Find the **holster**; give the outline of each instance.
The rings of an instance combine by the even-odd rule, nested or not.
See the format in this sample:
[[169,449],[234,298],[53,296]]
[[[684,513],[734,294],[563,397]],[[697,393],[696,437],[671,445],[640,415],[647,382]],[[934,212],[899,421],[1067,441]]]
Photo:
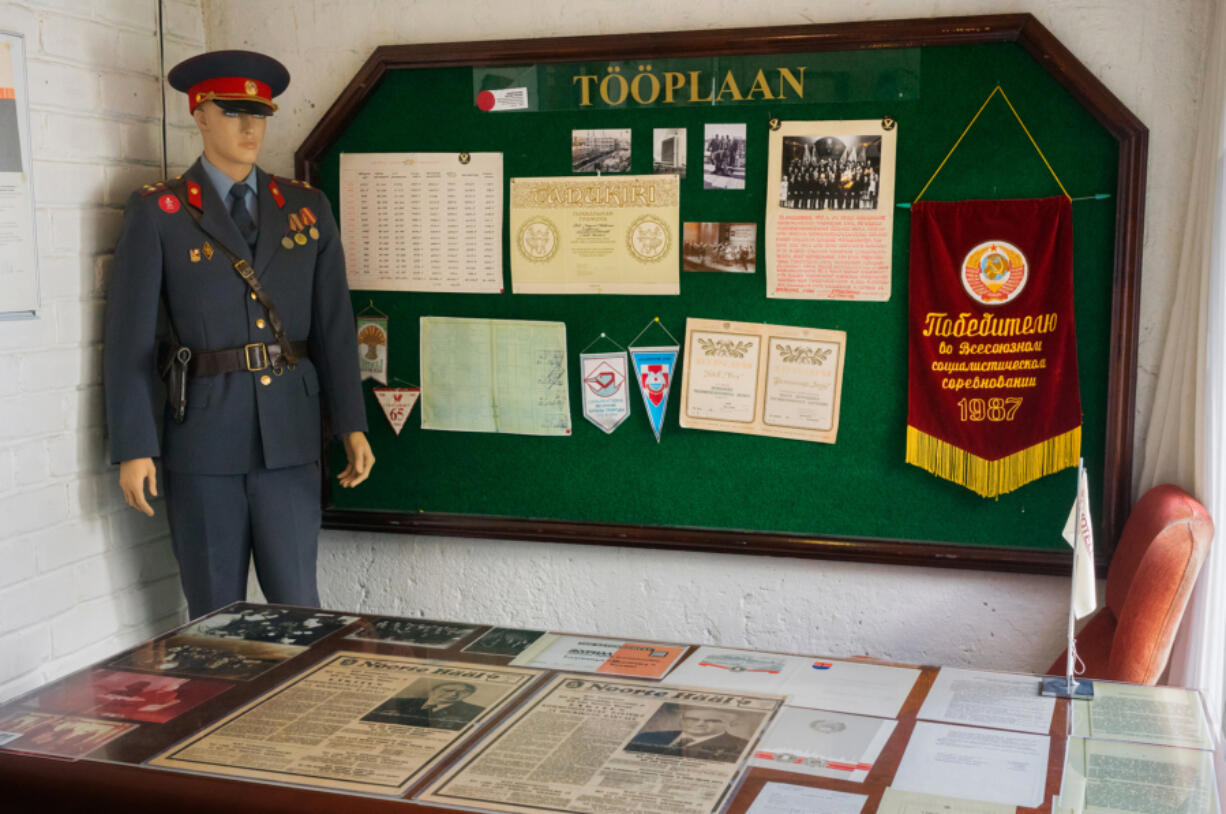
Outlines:
[[187,385],[189,377],[189,366],[192,356],[190,348],[172,343],[163,343],[159,349],[159,372],[166,385],[167,398],[172,420],[178,423],[183,423],[186,417],[187,401]]

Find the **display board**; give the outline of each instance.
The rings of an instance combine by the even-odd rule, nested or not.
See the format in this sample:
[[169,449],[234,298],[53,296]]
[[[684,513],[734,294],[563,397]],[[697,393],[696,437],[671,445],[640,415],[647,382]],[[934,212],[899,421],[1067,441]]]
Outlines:
[[[1090,475],[1101,568],[1128,510],[1146,129],[1029,14],[726,31],[382,47],[376,51],[296,153],[298,175],[323,188],[340,212],[342,159],[372,153],[454,153],[456,160],[500,153],[504,205],[515,178],[596,177],[595,168],[649,177],[662,161],[652,141],[656,128],[685,130],[686,176],[680,180],[679,221],[755,224],[758,246],[752,268],[736,273],[680,272],[680,294],[514,294],[509,206],[502,206],[502,293],[408,292],[353,288],[354,311],[372,308],[388,317],[386,353],[391,384],[421,383],[419,323],[422,317],[563,322],[573,432],[552,436],[422,430],[415,412],[398,435],[384,418],[366,380],[370,438],[378,463],[370,480],[354,490],[324,489],[325,527],[832,557],[875,561],[1049,572],[1068,571],[1069,550],[1060,536],[1075,491],[1076,469],[1067,469],[989,501],[906,463],[909,209],[893,209],[890,292],[884,302],[767,298],[764,254],[768,138],[772,128],[786,122],[872,120],[897,129],[896,201],[912,201],[993,87],[1002,86],[1074,200],[1075,311],[1083,423],[1083,453]],[[670,398],[658,443],[636,391],[628,418],[610,435],[583,419],[579,352],[603,333],[625,346],[654,318],[680,339],[690,317],[844,332],[841,415],[835,444],[680,428],[678,392]],[[1061,192],[1006,104],[990,104],[925,195],[925,200],[1042,197]],[[744,182],[711,186],[711,125],[744,125],[743,167],[722,175]],[[623,131],[631,145],[613,144],[601,154],[618,158],[599,167],[582,164],[571,149],[593,130]],[[348,256],[383,248],[351,244],[341,221]],[[344,467],[336,445],[329,452],[332,469]],[[675,141],[665,159],[677,163]]]

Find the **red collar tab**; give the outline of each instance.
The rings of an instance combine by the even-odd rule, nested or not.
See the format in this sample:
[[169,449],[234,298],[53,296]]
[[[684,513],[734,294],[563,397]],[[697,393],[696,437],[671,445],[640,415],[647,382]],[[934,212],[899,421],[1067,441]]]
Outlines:
[[269,85],[256,79],[230,76],[232,77],[214,77],[194,85],[188,90],[189,112],[193,112],[203,102],[215,99],[258,102],[267,105],[273,112],[277,109],[272,100],[272,93]]
[[274,200],[279,208],[284,208],[285,204],[285,200],[278,186],[274,180],[270,177],[268,184],[268,188]]
[[188,203],[199,210],[203,210],[203,206],[202,191],[200,185],[190,180],[187,185]]

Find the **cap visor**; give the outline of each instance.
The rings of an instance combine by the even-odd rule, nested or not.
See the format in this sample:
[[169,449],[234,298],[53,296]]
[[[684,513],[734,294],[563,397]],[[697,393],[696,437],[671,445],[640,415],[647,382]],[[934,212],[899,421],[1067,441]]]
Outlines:
[[224,110],[239,113],[272,115],[276,109],[275,106],[263,101],[245,100],[233,100],[213,99],[212,101],[219,107]]

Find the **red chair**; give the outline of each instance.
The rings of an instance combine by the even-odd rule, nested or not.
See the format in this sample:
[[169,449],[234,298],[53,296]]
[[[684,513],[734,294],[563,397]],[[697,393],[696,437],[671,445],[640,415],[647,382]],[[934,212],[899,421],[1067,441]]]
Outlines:
[[[1108,570],[1105,607],[1100,609],[1076,637],[1077,651],[1085,665],[1084,677],[1155,685],[1167,666],[1173,641],[1214,533],[1214,525],[1205,508],[1181,488],[1170,484],[1153,487],[1135,505],[1125,525]],[[1051,675],[1063,675],[1066,668],[1067,649],[1048,670]]]

